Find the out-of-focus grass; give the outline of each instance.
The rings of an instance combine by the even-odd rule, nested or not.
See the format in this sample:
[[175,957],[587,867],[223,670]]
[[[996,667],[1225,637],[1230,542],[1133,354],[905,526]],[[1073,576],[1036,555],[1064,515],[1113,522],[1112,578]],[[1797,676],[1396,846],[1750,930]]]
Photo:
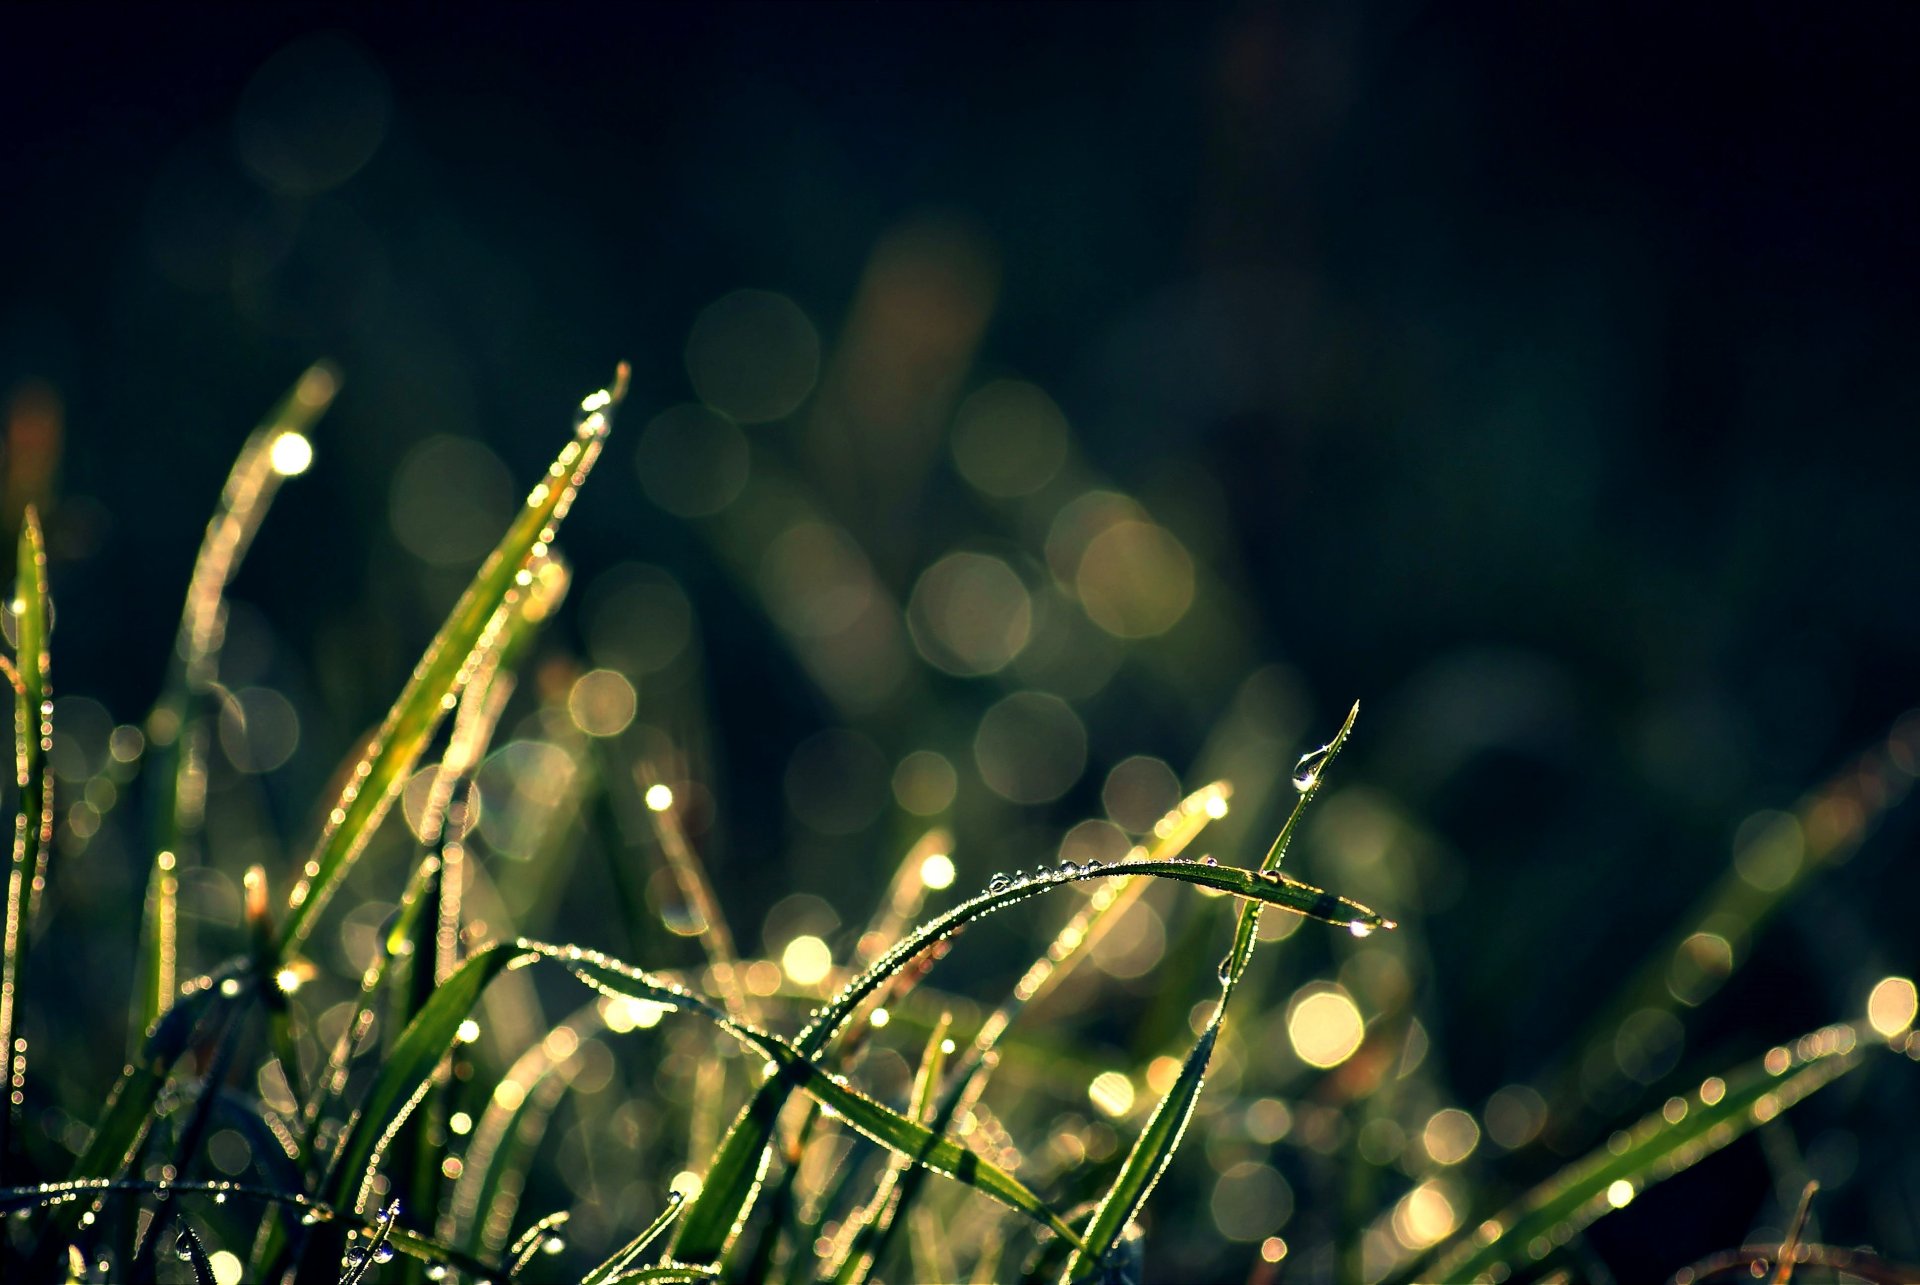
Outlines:
[[[1446,1092],[1444,1031],[1421,996],[1449,979],[1419,977],[1421,879],[1381,801],[1338,785],[1358,705],[1324,747],[1299,754],[1300,721],[1223,624],[1246,613],[1229,582],[1141,503],[1095,478],[1039,390],[1001,380],[952,408],[954,464],[992,501],[998,532],[919,567],[884,537],[901,518],[878,503],[929,462],[868,431],[854,366],[870,332],[820,382],[806,463],[714,476],[647,477],[790,649],[795,673],[842,722],[777,787],[830,845],[835,895],[780,899],[755,945],[729,918],[779,879],[756,854],[726,854],[696,683],[684,673],[650,691],[661,664],[589,665],[553,625],[570,577],[554,543],[626,391],[626,374],[582,403],[577,430],[468,582],[382,721],[347,755],[306,835],[265,836],[243,789],[210,790],[247,736],[246,703],[220,679],[227,589],[281,479],[301,472],[339,376],[317,365],[243,447],[193,576],[173,669],[145,729],[120,728],[88,825],[131,824],[129,799],[144,799],[155,858],[138,915],[132,1060],[103,1102],[25,1058],[14,1011],[27,965],[62,949],[32,932],[52,853],[46,560],[29,510],[11,621],[19,794],[0,1017],[12,1065],[5,1255],[29,1279],[350,1280],[1142,1280],[1164,1241],[1199,1279],[1507,1279],[1589,1267],[1588,1227],[1889,1049],[1918,1059],[1911,980],[1883,978],[1865,1017],[1772,1049],[1756,1068],[1684,1083],[1671,1046],[1802,883],[1860,842],[1916,775],[1914,723],[1737,847],[1728,877],[1670,941],[1622,960],[1618,996],[1583,999],[1592,1027],[1553,1065],[1473,1111]],[[1159,756],[1115,763],[1096,818],[1040,838],[1028,818],[1071,794],[1090,753],[1081,704],[1128,666],[1162,699],[1217,708],[1187,789]],[[642,466],[699,471],[703,450],[741,430],[713,409],[656,418],[642,433]],[[843,819],[845,778],[874,773],[881,737],[892,751],[893,835]],[[645,595],[589,648],[647,657],[647,630],[673,627],[670,594]],[[244,869],[245,897],[229,926],[182,914],[182,883]],[[885,357],[941,387],[963,366],[959,339]],[[1280,869],[1301,845],[1381,912]],[[958,801],[965,724],[981,789]],[[1346,929],[1316,944],[1296,931],[1309,919]],[[253,834],[242,861],[220,837]],[[967,841],[1029,864],[968,855]]]

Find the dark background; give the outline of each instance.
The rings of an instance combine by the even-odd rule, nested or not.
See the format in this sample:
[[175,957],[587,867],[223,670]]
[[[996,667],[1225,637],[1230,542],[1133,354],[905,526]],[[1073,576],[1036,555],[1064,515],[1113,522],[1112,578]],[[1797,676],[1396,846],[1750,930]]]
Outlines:
[[[411,560],[388,532],[388,480],[411,446],[437,432],[484,439],[521,481],[552,455],[567,407],[625,357],[636,369],[627,419],[562,538],[581,580],[632,557],[672,569],[701,617],[722,868],[786,833],[778,777],[793,745],[835,718],[698,535],[645,500],[626,443],[655,410],[690,397],[680,355],[699,309],[740,286],[791,296],[832,347],[877,241],[906,224],[957,226],[996,266],[997,291],[968,382],[1015,372],[1054,395],[1089,463],[1116,488],[1209,515],[1190,547],[1245,605],[1223,694],[1255,665],[1282,661],[1301,686],[1310,738],[1359,695],[1369,705],[1345,771],[1394,797],[1450,854],[1458,895],[1426,923],[1426,990],[1462,1101],[1552,1064],[1584,1013],[1723,869],[1740,819],[1794,801],[1879,736],[1914,702],[1920,491],[1920,253],[1910,189],[1920,8],[1892,3],[1459,7],[1437,4],[555,7],[374,13],[342,8],[7,8],[0,28],[0,391],[51,387],[64,425],[57,478],[39,489],[55,545],[56,683],[137,722],[157,691],[187,569],[227,465],[254,418],[319,354],[347,374],[311,476],[287,487],[235,591],[281,639],[278,680],[303,692],[309,730],[285,793],[304,800],[397,688],[455,583]],[[1872,978],[1912,970],[1912,819],[1898,810],[1854,861],[1805,885],[1704,1019],[1696,1068],[1857,1013]],[[385,82],[386,121],[366,162],[320,192],[269,191],[235,155],[235,107],[270,56],[317,32],[342,33]],[[1920,1258],[1911,1084],[1893,1067],[1809,1129],[1859,1130],[1859,1175],[1822,1199],[1831,1239]],[[1762,1150],[1746,1144],[1595,1229],[1593,1243],[1627,1280],[1739,1242],[1768,1196]],[[1201,695],[1087,711],[1096,764],[1144,748],[1185,771],[1225,697]],[[876,523],[905,573],[941,550],[961,484],[937,471],[911,520]],[[739,895],[769,901],[793,880],[777,869]],[[1098,796],[1086,786],[1046,816],[1062,826]]]

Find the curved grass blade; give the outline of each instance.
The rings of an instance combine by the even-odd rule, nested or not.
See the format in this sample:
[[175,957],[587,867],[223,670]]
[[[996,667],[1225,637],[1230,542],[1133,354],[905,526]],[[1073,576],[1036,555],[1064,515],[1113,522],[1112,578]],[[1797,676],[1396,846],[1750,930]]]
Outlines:
[[[1217,889],[1254,902],[1280,907],[1366,932],[1395,925],[1368,908],[1273,871],[1257,872],[1194,860],[1145,860],[1125,861],[1105,866],[1065,868],[1016,881],[998,879],[985,891],[922,926],[849,983],[796,1038],[795,1047],[803,1058],[816,1058],[866,998],[925,951],[980,918],[1034,896],[1086,880],[1150,875]],[[788,1086],[769,1080],[736,1120],[710,1165],[707,1181],[675,1236],[675,1254],[700,1261],[717,1258],[730,1243],[767,1167],[766,1147]]]
[[[879,1144],[958,1180],[1045,1225],[1076,1245],[1079,1237],[1035,1195],[1007,1173],[968,1150],[849,1087],[787,1041],[735,1022],[717,1007],[683,989],[602,954],[523,941],[516,946],[524,955],[552,957],[585,983],[607,994],[698,1012],[775,1064],[776,1074],[767,1082],[802,1091],[839,1114],[844,1121]],[[786,1093],[756,1095],[754,1102],[784,1103]]]
[[1618,1154],[1604,1147],[1547,1180],[1510,1208],[1488,1221],[1400,1279],[1491,1280],[1498,1265],[1527,1270],[1551,1253],[1566,1237],[1632,1200],[1640,1191],[1694,1164],[1860,1064],[1859,1035],[1852,1026],[1841,1025],[1820,1029],[1789,1046],[1772,1049],[1760,1063],[1726,1078],[1712,1077],[1680,1103],[1685,1112],[1675,1121],[1662,1111],[1648,1116],[1626,1133],[1630,1143]]
[[780,1066],[777,1078],[814,1097],[859,1132],[909,1160],[956,1179],[1044,1225],[1070,1243],[1079,1244],[1080,1237],[1054,1211],[1016,1179],[965,1147],[939,1135],[851,1088],[798,1053],[793,1047],[773,1037],[764,1037],[764,1050]]
[[544,1245],[555,1239],[555,1231],[570,1220],[570,1214],[563,1210],[548,1215],[531,1225],[509,1248],[508,1278],[517,1277]]
[[15,1039],[16,1009],[22,992],[26,957],[38,899],[45,891],[52,845],[53,782],[47,759],[52,747],[52,709],[47,642],[50,614],[45,547],[36,510],[26,507],[19,539],[16,596],[3,608],[11,615],[15,633],[17,666],[8,665],[6,676],[15,693],[15,779],[20,794],[7,886],[3,937],[0,941],[0,1066],[8,1097],[0,1107],[0,1178],[10,1171],[17,1146],[18,1111],[26,1069],[26,1049]]
[[599,455],[610,426],[610,412],[625,393],[628,369],[622,364],[611,387],[584,399],[575,433],[455,605],[353,771],[290,898],[290,911],[281,933],[282,954],[292,955],[304,942],[318,914],[381,822],[445,713],[473,677],[478,662],[509,622],[513,607],[535,582],[529,563],[545,554],[577,491]]
[[[981,1026],[933,1117],[925,1121],[934,1133],[944,1135],[952,1122],[978,1101],[997,1062],[996,1048],[1019,1015],[1063,982],[1085,960],[1148,886],[1144,880],[1104,881],[1058,932],[1046,952],[1034,961],[1012,992]],[[1152,843],[1144,849],[1144,860],[1165,861],[1179,857],[1211,822],[1225,815],[1232,792],[1229,782],[1215,781],[1189,794],[1154,825]],[[898,1225],[898,1211],[913,1208],[926,1172],[909,1168],[899,1179],[897,1199],[891,1209],[882,1210],[865,1250],[866,1263],[852,1279],[860,1279],[881,1260]]]
[[697,1283],[722,1279],[719,1270],[710,1266],[685,1263],[671,1262],[628,1272],[610,1279],[606,1285],[624,1285],[629,1282],[639,1285],[697,1285]]
[[1186,1058],[1178,1077],[1134,1142],[1113,1183],[1091,1217],[1082,1246],[1069,1260],[1063,1279],[1072,1281],[1102,1265],[1154,1188],[1173,1158],[1197,1104],[1220,1028],[1225,999],[1224,991],[1215,1015]]
[[666,1232],[685,1206],[684,1193],[676,1191],[670,1194],[667,1206],[648,1227],[585,1277],[581,1285],[608,1285],[615,1279],[634,1279],[620,1276],[646,1249]]
[[136,1029],[146,1030],[174,997],[177,923],[175,863],[197,838],[204,809],[205,724],[195,711],[196,701],[216,686],[219,652],[224,636],[225,594],[283,479],[305,470],[311,455],[305,436],[338,395],[339,373],[325,360],[310,366],[247,438],[234,462],[202,541],[189,582],[166,688],[146,722],[150,747],[162,752],[163,780],[153,839],[154,862],[143,913],[135,1010]]

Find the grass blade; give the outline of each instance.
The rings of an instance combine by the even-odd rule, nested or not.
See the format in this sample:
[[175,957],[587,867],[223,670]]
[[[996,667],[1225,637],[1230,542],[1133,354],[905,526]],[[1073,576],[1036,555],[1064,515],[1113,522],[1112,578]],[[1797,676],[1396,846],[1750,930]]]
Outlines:
[[204,812],[204,776],[207,730],[199,703],[215,687],[226,612],[225,595],[283,480],[305,470],[312,455],[305,436],[338,395],[339,372],[324,360],[310,367],[246,439],[227,478],[214,516],[210,519],[191,574],[166,688],[146,722],[150,747],[161,752],[159,766],[165,773],[153,836],[154,863],[143,912],[135,1006],[136,1030],[146,1030],[172,1000],[175,989],[177,864],[197,841]]
[[[505,1073],[474,1128],[464,1156],[464,1168],[453,1192],[449,1214],[449,1238],[478,1250],[500,1250],[506,1246],[520,1188],[507,1180],[508,1173],[523,1172],[553,1110],[574,1076],[573,1056],[602,1026],[598,1003],[589,1003],[524,1052]],[[567,1050],[561,1058],[555,1049]]]
[[694,915],[699,927],[696,935],[706,955],[730,1015],[740,1022],[752,1021],[755,1014],[740,977],[734,941],[722,909],[699,858],[688,839],[670,794],[657,805],[653,787],[659,783],[649,780],[645,807],[653,834],[687,909]]
[[[803,1058],[816,1058],[863,1001],[928,949],[980,918],[1029,898],[1087,880],[1149,875],[1214,888],[1263,905],[1273,905],[1351,928],[1361,935],[1395,924],[1368,908],[1270,870],[1257,872],[1195,860],[1140,859],[1089,868],[1073,866],[1015,881],[997,878],[986,891],[925,924],[846,985],[797,1038],[794,1045]],[[713,1159],[706,1182],[676,1234],[675,1251],[678,1256],[702,1261],[718,1257],[730,1243],[768,1163],[765,1150],[787,1086],[770,1080],[738,1118]]]
[[670,1194],[667,1206],[648,1227],[585,1277],[581,1285],[608,1285],[652,1244],[664,1234],[686,1205],[684,1195],[677,1191]]
[[398,1038],[344,1136],[323,1188],[327,1203],[338,1210],[355,1211],[363,1204],[385,1147],[431,1082],[433,1072],[457,1041],[459,1030],[487,984],[504,970],[537,957],[517,945],[499,944],[476,953],[439,987]]
[[1774,1048],[1762,1061],[1724,1079],[1712,1077],[1681,1103],[1677,1121],[1664,1112],[1653,1113],[1628,1130],[1629,1145],[1617,1154],[1604,1147],[1545,1181],[1507,1210],[1487,1221],[1402,1279],[1488,1280],[1501,1264],[1528,1271],[1570,1235],[1625,1204],[1645,1188],[1683,1170],[1861,1064],[1858,1033],[1850,1026],[1840,1025],[1819,1030],[1788,1047]]
[[[839,1237],[840,1247],[826,1272],[837,1285],[859,1285],[872,1270],[898,1213],[902,1178],[913,1170],[910,1161],[894,1156],[865,1206],[848,1220]],[[928,1040],[911,1087],[909,1117],[938,1134],[945,1130],[935,1123],[940,1111],[936,1093],[944,1075],[947,1055],[953,1045],[948,1036],[951,1014],[943,1014]]]
[[15,693],[16,784],[20,794],[7,887],[3,938],[0,942],[0,1063],[9,1098],[0,1107],[0,1178],[10,1171],[17,1146],[18,1115],[27,1054],[15,1037],[17,1008],[22,992],[26,957],[37,901],[45,889],[52,843],[53,779],[46,759],[52,747],[50,668],[47,641],[50,613],[45,547],[36,510],[26,507],[18,545],[17,584],[14,599],[4,607],[14,622],[17,665],[8,665],[6,675]]
[[577,491],[598,457],[610,425],[609,413],[625,393],[627,370],[622,364],[612,387],[585,398],[574,436],[530,494],[526,504],[463,593],[360,759],[290,897],[290,911],[281,934],[282,954],[292,955],[304,942],[318,914],[367,843],[415,765],[444,714],[473,676],[477,657],[482,656],[510,619],[512,608],[535,581],[529,563],[545,554]]
[[1101,1266],[1151,1192],[1170,1163],[1196,1107],[1219,1032],[1225,994],[1213,1018],[1188,1055],[1175,1082],[1136,1139],[1114,1181],[1089,1222],[1083,1244],[1069,1260],[1063,1279],[1071,1281]]
[[211,1262],[200,1239],[186,1219],[181,1219],[174,1249],[176,1255],[190,1263],[196,1285],[215,1285],[216,1279]]
[[[109,1184],[125,1170],[154,1120],[157,1100],[178,1060],[199,1043],[201,1030],[225,1020],[244,992],[242,979],[249,965],[238,960],[215,973],[185,985],[180,1000],[167,1011],[150,1031],[136,1060],[122,1073],[88,1144],[70,1172],[69,1183],[81,1189]],[[77,1201],[56,1210],[36,1242],[29,1276],[36,1279],[50,1271],[77,1229],[101,1208],[98,1200],[83,1210]]]

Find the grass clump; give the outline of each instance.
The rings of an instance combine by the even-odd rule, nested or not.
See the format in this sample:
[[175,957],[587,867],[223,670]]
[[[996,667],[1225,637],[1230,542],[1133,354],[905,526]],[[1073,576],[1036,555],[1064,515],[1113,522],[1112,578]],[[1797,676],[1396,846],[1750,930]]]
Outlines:
[[[205,780],[225,693],[218,678],[226,591],[282,479],[304,469],[306,435],[334,397],[336,374],[311,369],[242,448],[192,575],[173,668],[119,794],[147,792],[155,855],[141,906],[131,1059],[102,1104],[78,1103],[15,1035],[53,848],[47,563],[33,512],[23,527],[6,675],[15,692],[17,816],[8,890],[0,1036],[11,1056],[12,1100],[0,1120],[9,1279],[353,1282],[378,1280],[785,1281],[1139,1281],[1147,1212],[1223,1062],[1238,1084],[1284,1021],[1252,965],[1269,916],[1317,920],[1362,938],[1397,925],[1376,910],[1292,877],[1281,865],[1355,727],[1357,704],[1326,745],[1299,757],[1278,834],[1261,860],[1242,865],[1198,847],[1230,807],[1225,780],[1195,789],[1123,854],[1001,874],[939,914],[927,902],[953,879],[949,837],[936,828],[908,849],[842,964],[743,954],[658,761],[621,762],[604,743],[571,742],[566,789],[518,867],[490,871],[474,841],[475,784],[539,633],[568,589],[557,532],[598,457],[626,388],[626,372],[581,402],[574,430],[450,611],[385,716],[340,770],[304,861],[289,869],[248,868],[235,954],[183,983],[177,965],[212,942],[181,942],[180,875],[209,856]],[[1354,1189],[1385,1202],[1350,1212],[1343,1274],[1356,1279],[1500,1279],[1544,1269],[1593,1221],[1859,1065],[1870,1041],[1861,1029],[1830,1026],[1668,1104],[1501,1209],[1499,1184],[1363,1172]],[[661,1028],[656,1100],[623,1104],[645,1199],[594,1219],[598,1243],[570,1244],[569,1210],[553,1207],[541,1139],[612,1036]],[[1065,991],[1155,885],[1196,902],[1163,966],[1165,995],[1190,1011],[1150,1010],[1137,1064],[1098,1072],[1022,1015]],[[633,942],[675,953],[649,968],[586,944],[554,944],[488,925],[525,918],[579,876],[566,855],[582,817],[650,856],[659,876],[642,898],[623,856],[607,873]],[[991,1008],[935,989],[935,965],[992,915],[1028,905],[1060,921]],[[314,934],[349,887],[391,898],[358,976],[329,976]],[[1369,1031],[1344,997],[1353,1030],[1344,1052],[1318,1061],[1292,1030],[1299,1057],[1377,1086],[1410,1057],[1407,1025]],[[1086,1084],[1101,1118],[990,1105],[989,1089],[1011,1058],[1026,1085]],[[415,784],[405,841],[375,845],[384,820]],[[1256,1274],[1289,1253],[1277,1234],[1258,1242]],[[1290,1111],[1336,1129],[1338,1112],[1300,1098]],[[77,1126],[59,1134],[25,1128],[29,1108]],[[244,1159],[214,1163],[215,1134],[238,1136]],[[1213,898],[1234,912],[1220,954]],[[1288,1104],[1263,1093],[1245,1111],[1288,1114]]]

